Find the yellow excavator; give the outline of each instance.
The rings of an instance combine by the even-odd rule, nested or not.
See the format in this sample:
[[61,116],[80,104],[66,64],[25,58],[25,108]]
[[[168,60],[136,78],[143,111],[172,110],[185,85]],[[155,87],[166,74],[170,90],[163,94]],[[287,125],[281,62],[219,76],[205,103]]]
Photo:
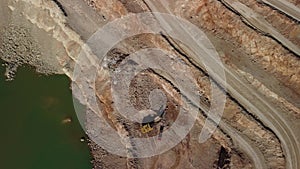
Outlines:
[[155,113],[157,113],[156,117],[155,115],[150,115],[145,117],[143,121],[146,123],[143,123],[142,127],[141,128],[141,132],[144,134],[149,132],[153,130],[153,128],[154,124],[160,122],[165,112],[164,109],[165,109],[162,105],[159,110]]
[[143,134],[147,133],[153,130],[154,129],[150,126],[149,122],[148,124],[142,126],[141,131]]

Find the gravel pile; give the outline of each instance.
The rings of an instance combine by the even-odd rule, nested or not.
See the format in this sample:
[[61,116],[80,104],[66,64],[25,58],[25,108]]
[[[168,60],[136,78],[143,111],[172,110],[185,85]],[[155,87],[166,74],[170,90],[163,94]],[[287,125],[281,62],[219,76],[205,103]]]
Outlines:
[[5,67],[6,65],[7,70],[5,74],[8,80],[13,80],[14,75],[17,70],[17,67],[24,65],[24,64],[29,65],[36,67],[36,71],[41,73],[48,74],[54,69],[50,66],[44,63],[41,58],[42,53],[40,51],[38,43],[34,39],[30,34],[29,30],[23,27],[12,25],[8,25],[0,34],[0,58],[6,62]]

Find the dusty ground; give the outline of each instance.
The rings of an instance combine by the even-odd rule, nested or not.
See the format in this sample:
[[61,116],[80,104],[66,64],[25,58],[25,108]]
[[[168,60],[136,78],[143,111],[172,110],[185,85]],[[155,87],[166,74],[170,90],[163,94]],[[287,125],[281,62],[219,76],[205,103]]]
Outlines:
[[[226,93],[226,105],[221,123],[216,131],[208,141],[202,144],[198,143],[198,137],[207,116],[205,110],[199,109],[199,114],[197,122],[183,141],[172,149],[160,155],[149,158],[139,159],[124,158],[109,153],[100,147],[91,140],[89,144],[94,158],[92,162],[95,168],[158,168],[263,168],[300,168],[299,143],[300,135],[299,131],[300,109],[300,57],[273,37],[268,36],[248,25],[242,17],[219,0],[177,0],[168,2],[170,11],[188,20],[204,31],[216,49],[229,72],[235,75],[238,80],[228,79],[232,84],[239,82],[245,86],[239,86],[235,89],[229,89]],[[73,70],[76,63],[84,67],[77,57],[85,41],[96,31],[108,22],[127,14],[154,10],[147,0],[128,1],[122,0],[58,0],[59,4],[49,0],[5,0],[0,2],[1,6],[0,25],[0,57],[7,62],[8,72],[7,77],[12,79],[18,65],[28,64],[36,67],[38,72],[47,73],[65,73],[71,80],[76,81],[72,75]],[[133,123],[123,117],[116,111],[111,92],[111,80],[108,73],[115,70],[121,62],[134,52],[146,48],[159,48],[168,51],[182,61],[181,68],[188,65],[191,69],[201,95],[201,103],[209,107],[211,103],[211,82],[205,69],[198,66],[191,53],[175,41],[167,36],[145,34],[129,38],[118,44],[108,54],[108,67],[100,70],[99,75],[96,79],[96,93],[99,105],[103,108],[101,113],[111,126],[122,135],[144,138],[157,135],[159,128],[157,123],[154,130],[146,134],[140,132],[141,124]],[[166,79],[163,74],[152,70],[148,70],[135,77],[130,88],[131,103],[139,110],[150,108],[148,97],[151,90],[160,89],[168,94],[167,99],[166,121],[169,126],[176,120],[178,113],[178,107],[184,101],[179,98],[182,94],[172,79]],[[292,19],[277,10],[253,0],[249,1],[239,0],[257,14],[263,16],[270,25],[289,41],[299,48],[300,30],[299,22]],[[241,93],[246,99],[238,96],[234,91],[242,91],[245,87],[254,93]],[[266,114],[270,119],[275,118],[269,123],[268,118],[261,118]],[[88,123],[86,128],[90,129],[95,125]],[[299,7],[298,1],[289,1]],[[96,64],[88,61],[90,65]]]

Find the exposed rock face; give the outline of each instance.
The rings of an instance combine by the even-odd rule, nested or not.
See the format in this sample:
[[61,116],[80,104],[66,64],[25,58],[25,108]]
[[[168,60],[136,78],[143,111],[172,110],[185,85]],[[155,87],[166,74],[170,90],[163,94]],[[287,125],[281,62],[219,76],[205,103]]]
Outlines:
[[[14,16],[9,19],[11,24],[0,23],[2,30],[0,40],[0,57],[7,62],[8,68],[16,69],[15,65],[29,64],[36,67],[39,72],[46,73],[64,73],[76,84],[80,79],[76,79],[72,74],[76,64],[80,65],[83,71],[89,67],[98,67],[92,62],[93,57],[88,48],[84,43],[97,29],[109,22],[131,13],[149,12],[155,10],[149,2],[157,4],[158,9],[167,7],[171,12],[190,21],[205,32],[218,52],[225,66],[228,77],[235,77],[227,79],[230,86],[238,82],[244,86],[231,87],[226,92],[220,83],[218,91],[226,94],[226,105],[221,123],[210,139],[200,145],[198,138],[208,115],[204,109],[199,108],[199,113],[197,121],[189,133],[177,146],[162,154],[152,157],[140,159],[136,158],[126,158],[111,154],[91,140],[89,144],[94,158],[93,163],[95,168],[218,168],[300,168],[299,144],[300,96],[300,65],[299,56],[280,43],[278,39],[266,35],[237,14],[236,10],[228,7],[225,2],[230,1],[208,0],[184,0],[168,1],[166,6],[157,1],[143,0],[132,1],[118,0],[57,0],[61,5],[49,0],[8,0],[3,3],[4,11],[11,11],[6,14]],[[95,86],[89,86],[96,91],[97,102],[102,107],[101,112],[93,112],[103,114],[105,119],[119,134],[123,139],[127,136],[145,138],[154,136],[161,130],[156,126],[150,133],[140,133],[140,125],[132,122],[125,118],[117,111],[112,94],[112,81],[110,73],[115,71],[125,59],[133,53],[142,49],[157,48],[167,51],[176,57],[180,62],[177,69],[183,69],[186,65],[190,68],[197,85],[201,103],[205,106],[210,107],[212,102],[211,86],[219,82],[210,79],[207,70],[203,69],[193,58],[193,54],[178,42],[167,35],[143,34],[128,38],[115,46],[106,56],[107,67],[98,69]],[[131,85],[130,92],[130,102],[139,110],[147,109],[151,107],[148,97],[152,90],[159,89],[166,93],[167,103],[168,108],[165,112],[166,126],[171,126],[177,117],[180,105],[185,101],[180,98],[183,94],[175,81],[167,77],[161,72],[149,69],[137,75]],[[299,48],[300,30],[299,23],[278,11],[254,0],[249,1],[239,0],[238,2],[244,4],[255,13],[260,15],[285,38]],[[88,114],[86,127],[88,131],[93,130],[94,122]],[[87,93],[82,93],[80,100],[83,104],[89,106],[86,102]],[[82,50],[87,52],[87,57],[82,60],[77,59]],[[123,143],[129,147],[134,147],[134,143],[130,139]],[[293,4],[299,7],[298,1],[288,0]],[[253,92],[236,94],[246,89]],[[263,107],[255,102],[263,102]],[[16,26],[18,20],[24,20]],[[21,19],[15,16],[21,14]],[[36,29],[37,33],[29,30]],[[7,73],[8,78],[13,74]],[[88,85],[92,84],[86,79]],[[131,25],[133,30],[136,25]],[[50,47],[53,51],[49,52]]]
[[[184,9],[177,9],[179,14],[187,18],[189,17],[193,17],[192,22],[210,31],[213,31],[215,35],[222,34],[222,38],[228,40],[237,45],[243,48],[250,57],[252,61],[259,64],[268,71],[284,81],[288,81],[287,85],[290,85],[290,88],[294,88],[295,91],[299,91],[298,87],[299,81],[299,58],[296,56],[290,53],[279,44],[272,39],[264,36],[250,28],[241,21],[239,17],[225,7],[218,1],[196,1],[176,1],[179,3],[175,6],[184,6]],[[289,25],[293,29],[299,28],[299,25],[292,21],[285,18],[284,22],[289,22],[289,24],[281,24],[285,26]],[[272,12],[276,13],[274,17],[279,16],[278,12],[272,10]],[[220,15],[215,15],[216,13],[220,13]],[[277,20],[276,19],[278,25],[278,18]]]

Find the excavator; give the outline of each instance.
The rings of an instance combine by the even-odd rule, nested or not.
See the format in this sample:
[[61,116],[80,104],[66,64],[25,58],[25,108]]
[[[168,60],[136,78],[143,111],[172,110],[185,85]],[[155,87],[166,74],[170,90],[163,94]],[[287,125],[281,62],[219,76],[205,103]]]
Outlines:
[[[141,128],[141,132],[144,134],[149,133],[149,132],[154,130],[154,128],[153,128],[155,124],[157,124],[163,120],[165,113],[165,107],[163,106],[161,106],[159,110],[154,112],[156,112],[156,115],[149,115],[145,117],[144,117],[142,126]],[[164,123],[160,123],[162,124],[160,127],[159,133],[158,140],[161,140],[162,135],[164,127]]]

